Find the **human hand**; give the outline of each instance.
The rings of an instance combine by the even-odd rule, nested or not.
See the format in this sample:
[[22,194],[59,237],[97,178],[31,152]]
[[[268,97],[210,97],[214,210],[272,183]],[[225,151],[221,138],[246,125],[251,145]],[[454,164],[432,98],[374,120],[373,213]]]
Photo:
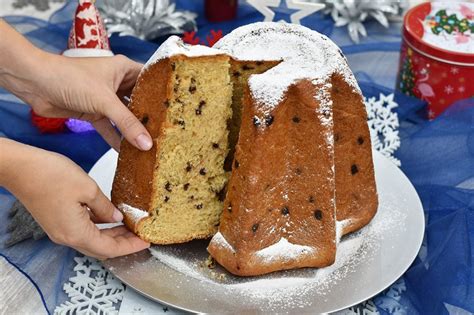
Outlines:
[[90,121],[107,142],[118,151],[120,144],[120,137],[111,121],[116,125],[126,139],[133,145],[142,150],[149,150],[152,145],[151,137],[145,128],[135,116],[123,105],[124,97],[130,95],[142,65],[120,55],[112,57],[94,58],[71,58],[47,54],[42,54],[40,58],[42,68],[31,74],[32,81],[26,89],[29,93],[23,93],[19,96],[32,106],[33,110],[40,115],[46,117],[70,117]]
[[0,138],[0,186],[4,186],[21,201],[48,235],[54,242],[72,247],[86,255],[102,259],[110,258],[128,254],[148,248],[150,244],[143,241],[123,226],[99,230],[94,223],[118,222],[122,220],[123,216],[100,190],[97,185],[81,168],[65,157],[61,155]]
[[153,144],[150,136],[146,129],[132,113],[122,103],[123,97],[130,94],[142,66],[123,56],[96,58],[70,58],[45,52],[34,46],[0,18],[0,33],[2,37],[0,44],[0,86],[5,88],[32,106],[35,112],[42,116],[49,117],[78,118],[90,121],[107,142],[118,151],[120,144],[120,138],[110,120],[115,124],[125,138],[133,145],[142,150],[149,150]]

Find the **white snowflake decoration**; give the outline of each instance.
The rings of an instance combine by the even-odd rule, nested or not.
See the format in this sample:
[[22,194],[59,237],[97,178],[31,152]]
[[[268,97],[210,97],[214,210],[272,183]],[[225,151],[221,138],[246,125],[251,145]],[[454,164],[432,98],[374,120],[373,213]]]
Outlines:
[[68,283],[64,284],[63,289],[67,294],[70,300],[56,307],[54,314],[119,314],[115,306],[122,300],[125,287],[121,282],[116,279],[108,272],[104,268],[97,259],[85,256],[83,257],[75,257],[76,265],[73,270],[77,273],[74,277],[70,278]]
[[364,98],[368,115],[368,123],[372,141],[373,148],[381,153],[388,158],[398,166],[401,165],[400,161],[396,158],[393,155],[400,145],[400,141],[398,129],[399,125],[398,115],[395,112],[391,111],[399,105],[393,100],[394,94],[385,95],[381,94],[378,100],[374,97],[368,99]]

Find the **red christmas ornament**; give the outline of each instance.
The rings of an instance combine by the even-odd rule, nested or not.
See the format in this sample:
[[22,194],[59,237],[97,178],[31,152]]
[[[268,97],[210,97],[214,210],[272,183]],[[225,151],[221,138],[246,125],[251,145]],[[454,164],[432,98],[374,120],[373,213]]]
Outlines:
[[195,45],[199,44],[200,40],[200,38],[199,37],[195,37],[196,33],[197,32],[194,31],[190,32],[186,32],[184,33],[182,38],[183,42],[191,45]]
[[214,31],[216,30],[211,30],[211,36],[206,36],[207,42],[208,42],[208,46],[211,47],[220,39],[224,36],[223,35],[222,30]]
[[41,133],[57,133],[61,132],[65,130],[65,123],[67,119],[65,118],[48,118],[37,115],[32,109],[31,111],[31,119],[34,125],[39,129]]
[[196,32],[195,31],[189,32],[185,32],[182,38],[183,42],[187,44],[194,45],[199,45],[197,44],[206,45],[210,47],[211,47],[219,40],[223,37],[223,33],[222,30],[211,30],[209,35],[206,36],[207,44],[203,41],[200,40],[200,38],[195,36]]
[[208,20],[212,22],[220,22],[234,19],[237,14],[238,0],[205,0],[205,15]]

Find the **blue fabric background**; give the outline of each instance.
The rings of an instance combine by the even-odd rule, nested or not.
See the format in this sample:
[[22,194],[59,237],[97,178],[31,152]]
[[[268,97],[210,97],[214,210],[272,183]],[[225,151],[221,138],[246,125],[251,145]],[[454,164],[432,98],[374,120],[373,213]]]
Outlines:
[[[426,218],[426,234],[421,253],[407,272],[397,283],[399,289],[387,291],[377,296],[374,300],[382,314],[448,314],[445,303],[474,312],[474,276],[472,263],[474,256],[474,131],[474,99],[470,99],[459,102],[433,122],[426,121],[421,110],[425,104],[419,100],[396,93],[396,100],[400,105],[397,109],[400,121],[401,147],[395,155],[402,161],[402,169],[415,186],[422,200]],[[332,38],[343,50],[360,83],[364,95],[368,97],[392,93],[395,81],[400,43],[399,24],[386,29],[373,22],[366,24],[369,34],[360,44],[352,44],[344,28],[335,28],[331,19],[318,13],[304,19],[302,24],[325,34]],[[30,124],[27,106],[7,92],[0,90],[0,135],[25,143],[64,154],[88,171],[99,157],[110,148],[95,132],[78,135],[70,133],[51,135],[42,135]],[[47,307],[51,311],[66,299],[61,287],[72,274],[74,250],[55,245],[47,239],[37,241],[27,241],[8,249],[0,247],[0,253],[31,277],[43,294]],[[58,53],[65,48],[75,5],[74,0],[53,15],[48,22],[26,17],[6,17],[7,21],[38,46],[51,52]],[[208,23],[203,16],[203,1],[177,0],[177,7],[198,12],[198,36],[204,39],[211,29],[222,29],[224,34],[241,25],[262,20],[261,14],[245,4],[239,7],[238,20],[222,23]],[[110,40],[113,51],[144,63],[160,43],[145,42],[132,37],[121,37],[113,35]],[[6,222],[7,210],[15,198],[0,188],[0,221]],[[6,239],[6,224],[0,226],[0,244]]]

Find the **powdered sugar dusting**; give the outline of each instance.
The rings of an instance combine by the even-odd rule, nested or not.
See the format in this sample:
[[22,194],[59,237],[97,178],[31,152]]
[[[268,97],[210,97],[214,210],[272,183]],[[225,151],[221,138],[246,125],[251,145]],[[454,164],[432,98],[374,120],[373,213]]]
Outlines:
[[347,64],[339,48],[329,39],[325,36],[300,25],[283,23],[255,23],[238,28],[217,42],[214,47],[226,52],[238,60],[282,60],[283,62],[262,74],[254,75],[249,79],[249,86],[253,97],[260,104],[262,112],[267,113],[279,103],[290,85],[303,79],[327,81],[334,72],[342,75],[345,79],[356,91],[360,91],[354,77]]
[[[206,241],[199,241],[202,247],[202,251],[191,250],[191,245],[180,245],[186,247],[171,247],[163,246],[150,248],[151,253],[162,263],[180,273],[200,281],[207,290],[213,290],[219,295],[223,294],[236,303],[247,301],[253,305],[258,305],[265,312],[280,312],[284,310],[294,310],[307,307],[322,300],[344,279],[353,277],[361,263],[374,260],[375,255],[379,255],[381,240],[386,237],[393,237],[393,233],[402,233],[406,214],[399,211],[396,205],[387,203],[384,210],[377,213],[371,223],[358,232],[343,237],[338,246],[335,263],[330,266],[318,269],[310,268],[277,272],[259,277],[236,277],[229,274],[221,267],[217,266],[211,272],[207,267],[203,267],[203,263],[207,257],[205,251]],[[347,220],[337,223],[337,230],[341,231],[350,222]],[[287,240],[281,240],[278,246],[284,250],[288,245]],[[270,256],[275,256],[272,252]]]
[[206,56],[213,55],[224,54],[224,53],[216,49],[201,45],[189,45],[184,43],[180,37],[174,36],[170,36],[157,50],[145,64],[144,69],[148,68],[151,65],[163,59],[168,58],[172,56],[179,55],[184,55],[190,57]]
[[218,232],[213,236],[212,241],[214,243],[220,247],[223,247],[230,250],[230,251],[235,252],[234,248],[228,242],[223,235],[219,232]]
[[286,238],[282,237],[278,242],[272,245],[262,249],[256,252],[256,256],[262,258],[263,262],[266,262],[274,260],[289,261],[296,259],[302,256],[314,253],[315,249],[309,246],[294,244],[289,242]]
[[118,209],[122,211],[123,213],[127,214],[132,221],[136,223],[140,220],[144,218],[149,216],[148,212],[131,206],[124,203],[122,203],[118,205]]
[[[399,225],[404,221],[406,215],[396,211],[386,211],[377,214],[370,224],[358,232],[345,236],[338,245],[335,262],[331,266],[317,269],[308,269],[300,273],[296,271],[281,272],[276,274],[258,278],[253,278],[255,280],[228,286],[233,289],[238,289],[239,293],[252,300],[266,300],[265,311],[288,309],[303,308],[325,297],[336,284],[355,272],[363,261],[373,260],[373,255],[378,252],[381,240],[385,234],[395,230],[403,230]],[[338,230],[342,231],[343,227],[350,222],[346,220],[338,223]],[[308,299],[308,296],[314,296],[314,299]],[[398,225],[399,227],[394,229]]]
[[340,221],[336,221],[336,242],[339,243],[342,237],[344,229],[348,226],[352,224],[352,219],[345,219],[347,220]]

